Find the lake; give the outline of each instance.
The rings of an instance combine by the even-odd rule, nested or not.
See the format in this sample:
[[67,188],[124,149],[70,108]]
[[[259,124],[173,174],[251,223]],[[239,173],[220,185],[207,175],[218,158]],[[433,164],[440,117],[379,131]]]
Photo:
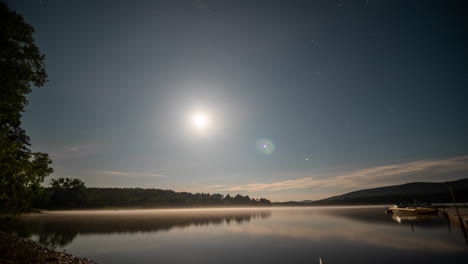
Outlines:
[[397,217],[385,214],[383,206],[371,207],[243,208],[214,209],[132,210],[58,211],[24,216],[14,227],[16,233],[68,253],[93,260],[100,264],[111,263],[316,263],[330,264],[335,263],[468,263],[468,246],[459,226],[451,224],[442,216],[411,217]]

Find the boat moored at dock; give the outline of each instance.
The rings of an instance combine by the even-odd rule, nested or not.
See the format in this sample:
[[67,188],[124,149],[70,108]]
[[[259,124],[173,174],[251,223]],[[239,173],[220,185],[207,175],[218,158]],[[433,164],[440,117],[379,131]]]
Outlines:
[[414,205],[406,204],[397,204],[385,210],[387,213],[396,214],[433,214],[438,213],[437,209],[432,207],[428,204],[412,204]]

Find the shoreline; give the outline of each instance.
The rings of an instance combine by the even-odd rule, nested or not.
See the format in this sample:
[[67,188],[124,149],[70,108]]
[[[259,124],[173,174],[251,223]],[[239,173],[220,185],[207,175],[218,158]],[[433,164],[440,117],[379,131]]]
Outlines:
[[97,264],[89,259],[77,257],[67,253],[61,252],[46,246],[40,244],[30,239],[23,238],[1,231],[0,232],[0,263],[11,264],[31,264],[36,263],[40,264],[44,263],[57,264]]
[[291,208],[341,208],[372,207],[380,207],[384,208],[392,205],[383,205],[371,204],[369,205],[310,205],[304,206],[284,205],[280,205],[264,207],[257,206],[249,207],[170,207],[166,208],[158,207],[151,208],[147,207],[142,208],[136,207],[131,207],[127,208],[123,207],[113,207],[91,208],[81,208],[73,209],[75,208],[61,209],[42,209],[37,212],[33,212],[23,213],[19,216],[24,216],[39,215],[51,213],[61,213],[68,212],[85,213],[96,212],[94,213],[105,212],[134,211],[136,212],[141,211],[166,212],[193,211],[252,211]]

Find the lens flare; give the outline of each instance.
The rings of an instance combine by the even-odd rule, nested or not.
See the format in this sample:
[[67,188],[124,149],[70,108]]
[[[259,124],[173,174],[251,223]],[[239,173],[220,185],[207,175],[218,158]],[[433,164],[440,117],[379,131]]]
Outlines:
[[264,138],[263,138],[256,141],[256,147],[259,152],[264,154],[268,155],[272,154],[275,150],[275,146],[271,140]]

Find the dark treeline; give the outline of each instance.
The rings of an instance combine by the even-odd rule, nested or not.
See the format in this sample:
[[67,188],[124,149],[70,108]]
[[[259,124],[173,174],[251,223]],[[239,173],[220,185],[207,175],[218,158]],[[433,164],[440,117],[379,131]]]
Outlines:
[[176,192],[171,190],[132,188],[87,188],[82,181],[78,179],[61,178],[57,180],[53,179],[51,183],[51,187],[45,188],[40,199],[37,202],[36,207],[46,209],[96,208],[111,207],[188,207],[215,206],[271,206],[271,202],[265,198],[257,199],[253,199],[248,196],[243,196],[238,194],[234,196],[218,194],[200,193]]
[[[309,202],[308,203],[296,202],[292,201],[290,202],[285,202],[273,203],[274,206],[316,206],[339,205],[389,205],[401,203],[414,202],[443,203],[453,203],[453,200],[449,192],[441,192],[439,193],[428,193],[416,194],[394,195],[385,195],[366,197],[344,198],[345,199],[327,200],[327,199]],[[456,199],[458,203],[465,204],[468,199],[468,190],[456,192]]]

